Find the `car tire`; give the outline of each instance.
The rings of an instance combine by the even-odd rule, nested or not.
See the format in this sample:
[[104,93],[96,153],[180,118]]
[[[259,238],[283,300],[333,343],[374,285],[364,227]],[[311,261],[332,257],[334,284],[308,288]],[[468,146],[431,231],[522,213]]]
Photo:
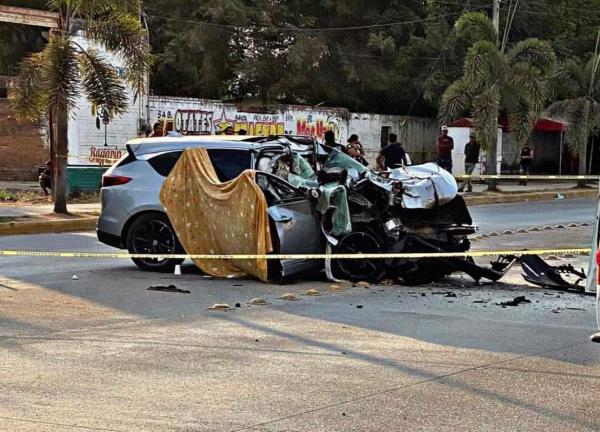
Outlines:
[[[134,220],[127,233],[126,244],[129,253],[134,254],[158,254],[167,256],[173,254],[185,253],[167,216],[162,213],[155,212],[143,214]],[[173,259],[165,258],[161,260],[156,259],[136,258],[132,258],[132,261],[141,269],[145,271],[164,272],[173,272],[176,265],[180,264],[185,260],[181,259]]]
[[[351,259],[341,260],[332,259],[331,263],[333,276],[338,279],[349,280],[353,282],[365,281],[372,282],[377,282],[382,279],[385,274],[385,268],[384,261],[380,259]],[[342,237],[333,252],[343,254],[382,253],[382,242],[375,233],[367,229],[359,231],[355,231]]]

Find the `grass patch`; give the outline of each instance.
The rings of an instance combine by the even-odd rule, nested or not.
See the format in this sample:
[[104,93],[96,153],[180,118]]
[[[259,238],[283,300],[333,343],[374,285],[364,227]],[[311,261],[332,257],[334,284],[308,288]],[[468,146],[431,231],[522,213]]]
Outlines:
[[[47,196],[40,192],[28,190],[28,191],[9,190],[0,188],[0,202],[7,202],[29,204],[51,204],[52,200],[51,196]],[[68,198],[68,204],[83,203],[87,204],[90,203],[100,203],[100,192],[95,192],[93,193],[76,193]]]
[[17,201],[17,195],[14,193],[0,188],[0,201]]

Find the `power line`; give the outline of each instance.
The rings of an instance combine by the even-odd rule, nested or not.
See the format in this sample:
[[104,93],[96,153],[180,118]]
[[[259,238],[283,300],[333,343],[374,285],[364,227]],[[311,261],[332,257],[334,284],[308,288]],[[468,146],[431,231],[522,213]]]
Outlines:
[[393,27],[397,26],[414,24],[437,20],[443,18],[462,15],[465,11],[461,11],[433,16],[425,18],[387,23],[356,26],[338,27],[307,28],[291,27],[252,26],[246,24],[242,25],[222,24],[205,21],[176,18],[155,14],[147,14],[147,16],[173,22],[185,23],[197,25],[226,29],[233,31],[239,31],[245,29],[260,29],[286,32],[307,33],[329,32],[340,31],[361,30]]

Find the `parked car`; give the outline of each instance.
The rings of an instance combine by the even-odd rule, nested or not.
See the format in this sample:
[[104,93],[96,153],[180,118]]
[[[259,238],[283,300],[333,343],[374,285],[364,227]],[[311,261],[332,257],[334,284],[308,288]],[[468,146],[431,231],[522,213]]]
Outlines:
[[[449,197],[448,202],[437,203],[440,193],[433,181],[431,185],[418,185],[411,180],[424,181],[419,176],[411,178],[410,170],[398,173],[399,179],[384,178],[362,166],[355,165],[352,159],[340,152],[317,144],[311,140],[293,137],[197,136],[138,139],[127,143],[127,154],[103,175],[101,195],[102,209],[97,228],[98,239],[104,243],[137,254],[164,254],[164,259],[132,259],[142,270],[169,271],[183,261],[167,258],[170,254],[185,253],[159,199],[159,190],[185,148],[205,148],[221,182],[231,180],[247,169],[257,169],[256,181],[267,201],[274,252],[285,254],[309,254],[324,253],[329,243],[331,251],[343,253],[388,252],[464,252],[470,247],[467,236],[475,231],[468,209],[459,195]],[[483,277],[496,280],[503,274],[504,265],[497,265],[493,270],[481,268],[468,259],[451,258],[442,260],[332,260],[330,270],[336,278],[354,280],[377,280],[388,274],[407,283],[416,283],[437,280],[455,271],[465,271],[477,279]],[[317,201],[324,184],[336,183],[345,187],[353,231],[336,235],[327,235],[332,225],[332,211],[317,211]],[[318,174],[312,186],[297,187],[267,168],[290,151],[301,156],[313,166]],[[269,260],[275,278],[285,278],[300,272],[324,269],[323,260],[292,259],[279,262]],[[425,197],[415,196],[415,191],[429,191],[436,201],[418,207]]]

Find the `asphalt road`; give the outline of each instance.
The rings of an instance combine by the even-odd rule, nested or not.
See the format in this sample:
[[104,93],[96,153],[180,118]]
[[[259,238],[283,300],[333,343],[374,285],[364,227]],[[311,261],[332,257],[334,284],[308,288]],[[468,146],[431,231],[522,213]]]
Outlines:
[[592,222],[596,215],[596,201],[592,199],[564,199],[549,201],[535,201],[524,203],[496,204],[491,205],[473,206],[469,209],[475,224],[479,225],[481,232],[497,231],[534,226],[588,222]]
[[[188,264],[182,276],[139,272],[128,260],[98,260],[15,257],[0,257],[0,430],[21,431],[363,431],[529,431],[600,431],[600,347],[587,341],[595,329],[594,298],[540,289],[524,284],[516,267],[501,284],[477,285],[460,276],[440,284],[422,287],[378,286],[331,291],[330,284],[317,278],[286,286],[270,285],[248,280],[214,280],[203,276]],[[92,232],[76,234],[0,237],[0,249],[106,251],[113,250],[97,243]],[[534,245],[551,239],[558,244],[586,239],[590,232],[580,228],[493,238],[494,242]],[[161,284],[187,289],[189,294],[148,291],[148,286]],[[523,294],[531,303],[505,308],[497,304]],[[233,309],[226,312],[207,309],[215,303],[229,303]],[[297,294],[299,302],[279,299],[285,291]],[[254,296],[266,299],[264,307],[247,304]],[[490,206],[486,218],[496,220],[498,206]],[[304,295],[307,289],[318,289],[323,295],[315,297]],[[565,261],[581,266],[585,257]]]

